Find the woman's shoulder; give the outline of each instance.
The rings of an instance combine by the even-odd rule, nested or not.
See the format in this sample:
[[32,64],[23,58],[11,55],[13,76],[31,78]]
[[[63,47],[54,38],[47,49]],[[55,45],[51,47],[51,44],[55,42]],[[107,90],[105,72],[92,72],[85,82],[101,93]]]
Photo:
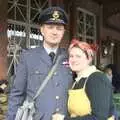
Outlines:
[[94,72],[88,77],[106,77],[106,75],[104,74],[105,73],[99,70],[98,70]]
[[105,73],[101,71],[97,71],[93,73],[89,76],[88,80],[89,78],[89,82],[94,82],[94,84],[99,84],[97,85],[101,84],[105,84],[111,86],[111,84],[109,80],[105,74]]

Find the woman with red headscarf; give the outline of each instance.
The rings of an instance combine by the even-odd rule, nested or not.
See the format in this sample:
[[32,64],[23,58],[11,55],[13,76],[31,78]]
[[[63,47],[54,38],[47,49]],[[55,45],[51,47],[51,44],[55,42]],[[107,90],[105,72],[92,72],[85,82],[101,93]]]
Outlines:
[[[113,114],[114,112],[114,108],[112,94],[112,87],[110,82],[104,73],[97,69],[96,66],[92,65],[92,62],[97,51],[96,46],[89,44],[86,42],[81,41],[74,39],[72,42],[69,47],[69,65],[72,70],[72,71],[76,73],[77,77],[76,77],[72,87],[68,92],[69,96],[68,101],[68,110],[70,117],[65,117],[64,120],[114,120],[115,118]],[[57,118],[53,120],[62,120],[63,118],[63,116],[60,117],[60,114],[57,114],[54,118]]]

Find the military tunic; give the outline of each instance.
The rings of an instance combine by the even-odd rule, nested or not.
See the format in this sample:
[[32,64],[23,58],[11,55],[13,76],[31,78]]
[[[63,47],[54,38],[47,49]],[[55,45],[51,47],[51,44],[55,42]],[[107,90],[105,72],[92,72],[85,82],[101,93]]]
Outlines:
[[[14,120],[16,113],[17,110],[20,105],[22,105],[23,102],[26,97],[26,96],[31,99],[36,93],[43,81],[47,75],[49,70],[51,69],[52,63],[49,56],[45,50],[42,45],[40,47],[28,50],[22,53],[19,64],[17,68],[16,76],[15,77],[13,87],[11,90],[9,97],[8,112],[7,116],[7,120]],[[66,52],[62,49],[59,49],[57,55],[64,54],[64,55],[60,61],[56,71],[45,87],[40,96],[36,99],[35,103],[36,111],[35,120],[51,120],[51,117],[53,113],[58,112],[63,114],[67,114],[67,92],[70,87],[71,87],[72,83],[72,73],[66,64],[64,64],[67,60]]]

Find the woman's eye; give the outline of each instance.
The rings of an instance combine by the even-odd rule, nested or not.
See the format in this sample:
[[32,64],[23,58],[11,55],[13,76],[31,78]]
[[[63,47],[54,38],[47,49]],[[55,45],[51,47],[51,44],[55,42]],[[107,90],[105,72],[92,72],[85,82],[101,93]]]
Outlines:
[[76,55],[77,58],[81,58],[81,55]]
[[69,57],[71,58],[76,57],[77,58],[81,58],[81,55],[74,55],[76,56],[70,55]]
[[72,58],[74,56],[70,55],[69,54],[69,58]]

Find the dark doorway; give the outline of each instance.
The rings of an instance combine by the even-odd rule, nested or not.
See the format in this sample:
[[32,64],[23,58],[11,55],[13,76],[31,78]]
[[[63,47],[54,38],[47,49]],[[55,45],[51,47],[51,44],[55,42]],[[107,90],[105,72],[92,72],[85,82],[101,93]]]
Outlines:
[[120,73],[120,41],[116,40],[115,41],[114,51],[113,54],[114,63],[116,66],[116,70],[117,68],[118,73]]

